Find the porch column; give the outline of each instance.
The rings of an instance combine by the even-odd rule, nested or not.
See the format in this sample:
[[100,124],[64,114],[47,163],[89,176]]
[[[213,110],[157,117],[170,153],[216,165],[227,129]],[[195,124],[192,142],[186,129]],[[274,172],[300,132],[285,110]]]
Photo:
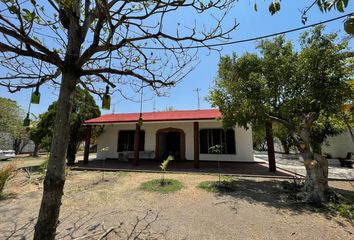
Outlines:
[[85,141],[84,158],[84,164],[87,164],[89,159],[90,142],[91,139],[92,125],[87,125],[86,128],[86,137]]
[[265,125],[266,131],[267,148],[268,152],[269,170],[271,172],[276,172],[276,166],[275,157],[274,146],[273,137],[272,122],[269,120],[267,120]]
[[199,150],[199,122],[195,122],[193,123],[194,133],[194,168],[198,168],[200,167]]
[[134,139],[134,158],[133,165],[136,166],[138,165],[139,161],[139,157],[140,141],[140,125],[138,124],[136,124],[135,134]]

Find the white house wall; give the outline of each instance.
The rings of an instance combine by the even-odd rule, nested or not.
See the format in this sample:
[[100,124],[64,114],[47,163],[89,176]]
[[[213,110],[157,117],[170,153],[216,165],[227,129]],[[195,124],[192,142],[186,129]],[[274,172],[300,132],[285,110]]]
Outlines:
[[340,157],[342,158],[346,157],[347,153],[350,152],[354,152],[354,144],[351,138],[349,131],[347,131],[339,135],[331,137],[328,138],[326,142],[322,147],[322,151],[331,155],[331,157],[336,158]]
[[[155,151],[156,143],[156,133],[159,129],[170,128],[179,128],[183,130],[185,134],[185,140],[186,160],[194,160],[194,149],[193,122],[157,122],[153,123],[144,123],[140,129],[145,131],[145,144],[144,151]],[[103,133],[97,139],[97,159],[114,158],[118,158],[117,146],[118,144],[118,134],[119,130],[135,130],[135,124],[129,123],[125,124],[111,124],[105,125]],[[254,161],[252,145],[252,134],[251,129],[246,130],[241,128],[235,128],[236,155],[219,155],[219,160],[224,161]],[[209,122],[199,122],[199,129],[210,128],[221,128],[221,122],[211,121]],[[200,154],[200,160],[217,160],[215,155],[211,154]]]

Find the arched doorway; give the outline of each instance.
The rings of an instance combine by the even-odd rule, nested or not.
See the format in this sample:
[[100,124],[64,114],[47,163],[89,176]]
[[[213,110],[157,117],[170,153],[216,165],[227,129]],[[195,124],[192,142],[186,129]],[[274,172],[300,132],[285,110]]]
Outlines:
[[166,128],[162,129],[159,129],[156,133],[156,139],[155,158],[158,160],[162,159],[166,159],[168,155],[172,154],[175,158],[175,160],[185,160],[185,134],[183,130],[178,128]]

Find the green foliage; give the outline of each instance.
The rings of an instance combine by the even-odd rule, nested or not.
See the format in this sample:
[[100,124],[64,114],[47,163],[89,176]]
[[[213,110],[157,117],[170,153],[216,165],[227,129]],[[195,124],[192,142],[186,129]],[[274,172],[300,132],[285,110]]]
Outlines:
[[167,159],[162,162],[160,166],[161,170],[166,171],[168,166],[169,162],[173,160],[173,156],[171,155],[169,155]]
[[[28,133],[26,127],[23,126],[23,121],[24,115],[23,111],[16,102],[10,99],[0,97],[0,133],[8,133],[19,143],[24,139],[28,139]],[[0,149],[7,147],[5,141],[0,137]],[[19,146],[15,146],[16,154],[19,150]]]
[[[280,142],[283,148],[284,153],[288,154],[293,146],[294,146],[294,142],[290,134],[288,129],[282,125],[278,123],[273,123],[273,137],[278,139]],[[265,124],[260,124],[258,125],[253,125],[252,128],[252,135],[253,145],[254,149],[261,151],[265,151],[267,149],[266,140]]]
[[353,94],[353,89],[349,87],[349,80],[353,71],[348,71],[343,51],[347,49],[347,42],[336,42],[337,34],[323,34],[323,26],[313,28],[311,32],[304,33],[300,38],[301,48],[297,53],[293,48],[291,42],[287,42],[282,35],[271,40],[262,40],[257,47],[260,52],[260,56],[248,53],[240,57],[235,55],[222,57],[220,61],[217,78],[214,86],[210,93],[208,98],[214,107],[218,107],[223,114],[223,123],[227,128],[236,125],[246,127],[250,122],[252,125],[263,124],[266,119],[270,119],[281,124],[291,132],[293,140],[299,140],[296,134],[300,129],[300,124],[304,117],[312,114],[316,116],[318,127],[313,130],[321,130],[313,133],[313,146],[320,144],[326,136],[339,132],[330,120],[339,112],[341,107]]
[[10,178],[15,170],[15,166],[11,165],[7,165],[1,169],[0,170],[0,195],[2,194],[4,187],[6,183]]
[[252,126],[252,135],[253,145],[253,149],[260,151],[265,151],[267,150],[266,139],[266,135],[265,128],[264,124],[259,124],[261,125],[256,125]]
[[[85,127],[82,125],[85,120],[93,118],[100,116],[100,111],[93,98],[89,93],[89,92],[78,87],[77,87],[75,99],[72,109],[71,115],[70,126],[70,139],[68,151],[67,156],[69,162],[73,163],[75,160],[75,155],[80,144],[85,138]],[[50,149],[53,132],[55,116],[57,108],[57,102],[53,102],[49,107],[47,111],[39,116],[39,119],[33,126],[30,130],[30,136],[31,138],[39,148],[43,148],[49,151]],[[93,128],[92,136],[96,138],[102,129],[97,128]]]
[[276,124],[273,124],[273,137],[278,138],[283,148],[283,150],[285,154],[289,154],[291,149],[294,145],[295,144],[294,141],[291,136],[288,129],[282,125],[278,123],[274,123]]
[[21,132],[22,126],[21,128],[24,115],[22,109],[17,105],[16,101],[14,101],[10,99],[0,97],[0,132],[4,132],[9,133],[13,135],[18,135],[19,132]]
[[341,115],[341,113],[335,114],[333,114],[329,116],[325,115],[322,111],[319,117],[312,127],[311,132],[311,139],[313,139],[312,144],[312,148],[317,150],[315,151],[317,152],[321,152],[320,144],[324,143],[328,136],[334,136],[342,133],[346,130],[346,126],[343,119]]
[[165,182],[165,180],[164,175],[167,170],[167,169],[169,162],[173,160],[174,159],[172,155],[169,155],[168,158],[161,163],[160,167],[163,172],[161,180],[161,184],[162,186]]
[[270,4],[269,8],[269,12],[272,14],[270,15],[273,15],[279,11],[280,11],[281,8],[280,1],[274,1]]
[[340,12],[344,12],[345,8],[347,8],[349,1],[350,0],[317,0],[317,4],[319,8],[322,12],[326,12],[331,10],[334,9],[335,9]]
[[161,184],[161,180],[159,179],[153,179],[155,180],[148,181],[141,184],[141,189],[148,191],[155,192],[164,193],[168,193],[175,192],[179,190],[183,187],[183,185],[180,181],[173,179],[165,179],[163,184]]

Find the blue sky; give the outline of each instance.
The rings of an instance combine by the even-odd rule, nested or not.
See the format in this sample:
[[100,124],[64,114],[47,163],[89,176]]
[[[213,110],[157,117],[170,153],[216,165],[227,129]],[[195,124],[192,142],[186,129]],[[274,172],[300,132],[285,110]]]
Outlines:
[[[152,111],[155,105],[155,110],[163,110],[167,107],[172,107],[179,110],[186,109],[197,109],[197,95],[194,89],[201,88],[200,95],[201,109],[211,108],[209,104],[205,99],[216,75],[218,62],[221,55],[231,54],[235,52],[240,55],[246,52],[255,52],[256,42],[250,42],[226,46],[219,52],[209,52],[205,49],[198,52],[198,64],[193,72],[192,72],[181,82],[176,87],[166,90],[168,97],[153,97],[153,92],[145,91],[145,100],[143,104],[143,111]],[[232,40],[237,40],[255,37],[302,26],[300,10],[309,5],[313,1],[301,0],[283,0],[281,12],[271,16],[268,10],[269,1],[257,1],[258,7],[257,13],[253,9],[254,1],[247,0],[240,0],[229,13],[225,22],[225,26],[230,25],[234,18],[241,25],[231,34]],[[110,111],[101,110],[102,114],[114,112],[117,113],[134,112],[138,112],[140,107],[138,103],[126,100],[117,93],[111,97],[113,97]],[[57,99],[58,95],[58,89],[55,89],[50,86],[45,86],[41,88],[42,97],[40,105],[31,105],[31,112],[37,115],[45,111],[51,103]],[[14,94],[8,93],[6,89],[0,87],[0,96],[9,98],[17,101],[22,108],[27,109],[30,98],[31,90],[24,90]],[[325,13],[321,13],[316,6],[308,14],[308,24],[314,23],[329,19],[343,14],[336,11]],[[343,20],[339,20],[334,22],[326,24],[326,31],[330,32],[337,31],[340,39],[346,36],[343,30]],[[298,46],[297,41],[298,37],[301,32],[287,34],[286,38],[293,41],[296,48]],[[189,13],[181,15],[185,22],[193,21],[197,16]],[[354,11],[353,2],[350,0],[350,5],[344,14],[346,14]],[[202,23],[210,18],[206,17],[200,18],[196,19]],[[95,96],[98,105],[101,106],[101,101]],[[349,45],[353,47],[353,39]]]

